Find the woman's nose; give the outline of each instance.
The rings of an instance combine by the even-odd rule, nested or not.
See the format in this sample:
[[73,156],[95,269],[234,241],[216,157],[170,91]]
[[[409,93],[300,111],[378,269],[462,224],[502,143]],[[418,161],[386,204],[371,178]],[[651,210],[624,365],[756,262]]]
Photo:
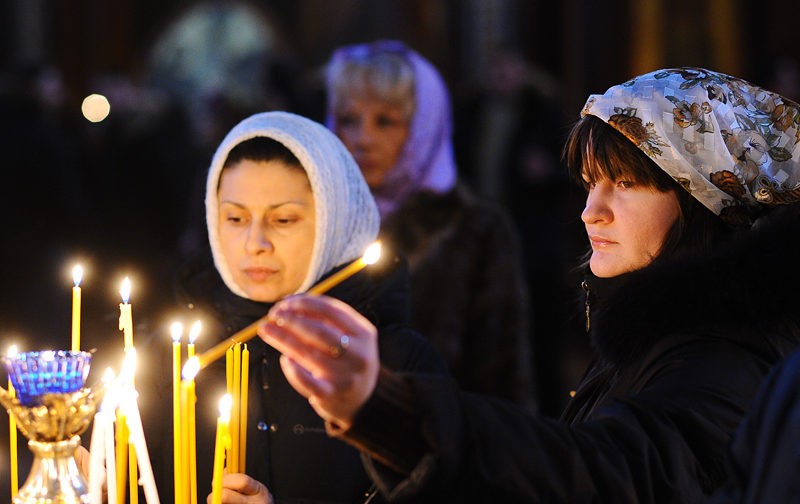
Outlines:
[[247,253],[253,255],[259,254],[264,252],[271,251],[273,248],[271,241],[268,236],[266,228],[259,223],[255,221],[249,226],[245,247]]
[[586,224],[609,222],[613,219],[613,213],[610,208],[608,191],[600,187],[595,187],[588,192],[585,207],[581,215],[582,221]]

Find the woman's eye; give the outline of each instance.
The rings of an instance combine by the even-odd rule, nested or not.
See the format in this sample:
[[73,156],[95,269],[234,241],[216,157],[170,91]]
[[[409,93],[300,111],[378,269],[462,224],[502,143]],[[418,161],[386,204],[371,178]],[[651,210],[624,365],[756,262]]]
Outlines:
[[343,114],[341,115],[337,115],[336,118],[337,123],[341,126],[351,126],[356,124],[357,118],[353,115]]
[[621,188],[625,189],[629,189],[633,188],[636,184],[632,181],[626,180],[621,180],[617,182],[617,185]]
[[289,216],[284,216],[280,217],[275,217],[271,220],[275,225],[283,227],[288,226],[293,224],[299,220],[297,217]]
[[379,126],[384,127],[393,127],[398,125],[402,122],[398,119],[387,115],[382,115],[377,117],[376,122]]

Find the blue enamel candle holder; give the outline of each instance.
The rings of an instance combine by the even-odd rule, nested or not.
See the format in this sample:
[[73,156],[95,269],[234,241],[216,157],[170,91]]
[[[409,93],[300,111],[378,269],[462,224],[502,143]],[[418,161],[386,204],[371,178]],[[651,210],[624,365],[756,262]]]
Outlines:
[[88,427],[105,392],[105,384],[93,389],[84,386],[90,370],[91,354],[87,352],[53,351],[35,351],[0,358],[16,393],[16,397],[12,397],[7,390],[0,387],[0,402],[16,420],[19,430],[29,439],[28,446],[35,456],[28,479],[13,499],[13,504],[89,504],[88,484],[78,468],[74,458],[75,451],[80,444],[80,436]]
[[88,352],[54,351],[49,350],[20,353],[14,356],[6,356],[2,358],[2,362],[15,389],[20,402],[24,406],[32,406],[40,403],[43,395],[53,393],[70,393],[82,389],[89,374],[92,355]]

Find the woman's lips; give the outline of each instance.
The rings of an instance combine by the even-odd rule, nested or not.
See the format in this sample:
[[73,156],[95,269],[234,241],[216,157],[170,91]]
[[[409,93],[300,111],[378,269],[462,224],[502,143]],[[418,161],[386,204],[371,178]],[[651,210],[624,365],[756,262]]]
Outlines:
[[594,247],[602,247],[610,245],[617,243],[607,238],[601,236],[593,235],[589,235],[590,244]]
[[245,268],[243,271],[246,276],[255,282],[262,282],[266,281],[278,272],[276,270],[268,268],[253,267],[251,268]]

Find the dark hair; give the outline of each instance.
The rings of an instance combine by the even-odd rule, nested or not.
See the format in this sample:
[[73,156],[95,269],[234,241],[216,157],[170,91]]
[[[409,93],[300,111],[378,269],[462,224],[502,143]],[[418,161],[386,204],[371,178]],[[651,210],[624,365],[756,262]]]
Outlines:
[[305,171],[302,165],[296,156],[283,144],[274,139],[266,137],[255,137],[237,144],[229,153],[223,165],[223,170],[232,166],[243,160],[249,160],[258,162],[265,161],[280,161],[287,165],[299,168]]
[[587,189],[590,182],[606,178],[610,180],[626,179],[661,192],[675,192],[680,208],[680,215],[669,231],[656,260],[674,256],[709,251],[725,236],[732,231],[719,217],[703,205],[624,135],[598,117],[587,114],[575,124],[569,134],[562,153],[571,178]]

